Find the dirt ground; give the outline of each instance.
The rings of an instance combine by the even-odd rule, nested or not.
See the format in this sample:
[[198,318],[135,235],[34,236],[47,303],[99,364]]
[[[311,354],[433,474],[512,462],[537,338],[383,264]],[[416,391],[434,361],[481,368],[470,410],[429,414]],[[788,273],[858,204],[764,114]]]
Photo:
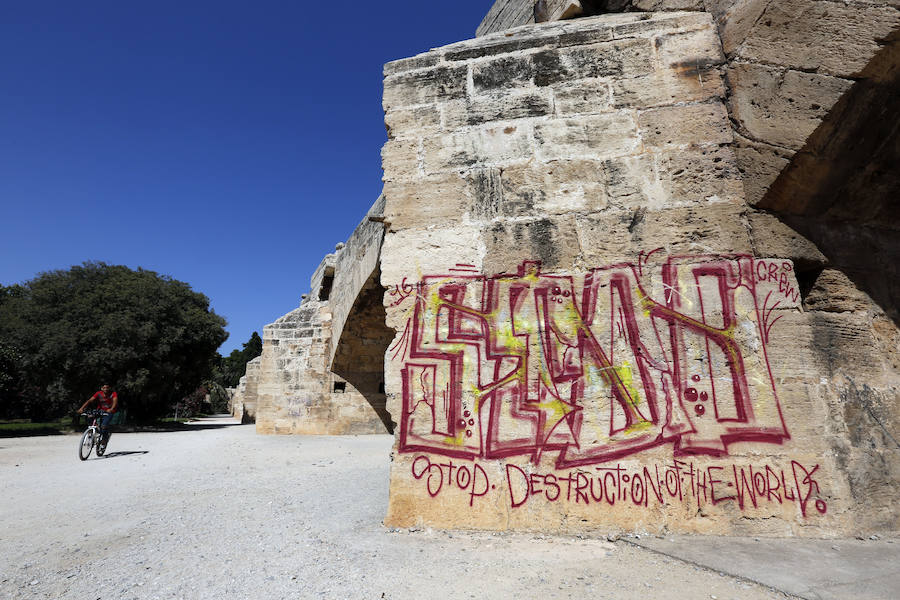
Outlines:
[[0,599],[270,599],[323,598],[396,599],[481,598],[702,599],[743,600],[786,598],[780,592],[694,566],[621,541],[521,534],[422,530],[392,531],[382,526],[388,496],[389,436],[321,437],[256,435],[253,426],[208,424],[190,432],[114,434],[105,459],[77,460],[77,435],[0,439]]

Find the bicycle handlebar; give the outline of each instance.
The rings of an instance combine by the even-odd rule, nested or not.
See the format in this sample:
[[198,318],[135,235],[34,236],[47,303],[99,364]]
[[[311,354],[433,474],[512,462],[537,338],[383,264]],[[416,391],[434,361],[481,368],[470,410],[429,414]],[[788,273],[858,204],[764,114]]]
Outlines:
[[108,412],[97,409],[91,409],[80,414],[90,417],[94,417],[103,416],[109,414]]

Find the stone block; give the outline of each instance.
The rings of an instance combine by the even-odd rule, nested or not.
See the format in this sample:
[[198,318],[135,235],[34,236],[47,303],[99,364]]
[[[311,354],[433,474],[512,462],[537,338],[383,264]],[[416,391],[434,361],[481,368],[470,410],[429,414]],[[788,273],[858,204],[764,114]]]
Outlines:
[[751,253],[750,239],[744,220],[744,207],[729,203],[714,203],[699,207],[676,208],[654,211],[640,210],[608,212],[598,215],[576,216],[580,244],[584,263],[591,265],[615,264],[624,260],[635,260],[641,251],[647,252],[661,247],[664,254],[670,255]]
[[659,72],[639,78],[614,80],[611,85],[612,104],[614,108],[648,108],[682,103],[699,102],[725,97],[725,89],[722,75],[717,69],[693,72],[689,67],[682,71]]
[[690,31],[672,33],[661,35],[655,39],[655,45],[660,62],[664,69],[672,69],[687,74],[696,74],[724,63],[725,59],[718,33],[714,25],[710,23],[706,27]]
[[387,201],[384,217],[394,231],[417,226],[426,227],[435,223],[449,224],[460,221],[471,206],[472,201],[468,182],[456,173],[446,173],[409,180],[386,181],[383,192]]
[[474,220],[480,221],[489,220],[506,213],[514,208],[505,206],[505,203],[501,179],[501,168],[478,168],[465,173],[465,179],[468,185],[468,191],[472,198],[470,217]]
[[485,248],[483,271],[491,274],[510,272],[515,272],[518,266],[525,260],[540,260],[545,270],[568,269],[580,254],[578,239],[574,218],[570,216],[563,216],[552,219],[548,218],[530,220],[517,219],[511,221],[499,220],[487,225],[483,233]]
[[751,231],[754,252],[756,256],[791,259],[800,269],[820,268],[827,263],[827,259],[812,241],[807,239],[773,215],[766,213],[751,212],[748,216],[748,221]]
[[418,106],[407,109],[397,109],[389,111],[385,114],[385,122],[388,138],[392,139],[397,137],[420,136],[432,134],[439,130],[441,125],[441,112],[436,104]]
[[412,230],[387,231],[383,245],[381,269],[381,281],[385,288],[403,283],[404,278],[410,282],[419,281],[423,275],[448,273],[459,264],[472,264],[476,270],[481,270],[484,247],[477,228],[464,225]]
[[638,118],[638,125],[644,146],[662,149],[702,144],[729,144],[732,140],[732,131],[725,106],[720,102],[713,102],[665,107],[640,111]]
[[583,160],[557,160],[546,163],[535,161],[509,167],[503,170],[500,178],[502,182],[502,201],[492,212],[491,217],[547,214],[551,215],[601,210],[607,206],[608,200],[605,182],[606,176],[603,161]]
[[554,101],[556,113],[563,116],[568,116],[606,112],[610,110],[611,102],[610,83],[603,80],[584,80],[575,82],[564,82],[553,86]]
[[716,0],[710,4],[714,5],[710,9],[716,16],[716,20],[719,26],[723,49],[727,55],[732,56],[744,41],[769,4],[773,0]]
[[528,24],[534,23],[534,0],[497,0],[492,6],[476,30],[476,36],[483,36]]
[[751,140],[735,133],[735,140],[734,149],[738,166],[743,176],[743,182],[747,203],[755,206],[765,195],[770,186],[789,163],[794,152],[791,150]]
[[533,63],[533,79],[536,86],[545,86],[564,81],[610,77],[635,77],[652,73],[655,67],[653,49],[650,41],[645,39],[631,39],[537,52],[531,56]]
[[467,67],[453,67],[439,66],[431,69],[415,71],[389,76],[384,80],[384,91],[383,104],[386,111],[397,108],[423,104],[430,104],[438,100],[446,101],[450,99],[464,97],[466,91]]
[[800,71],[811,71],[844,77],[852,77],[862,71],[879,48],[879,42],[900,26],[900,12],[894,8],[865,2],[842,2],[819,0],[782,0],[769,3],[764,13],[755,23],[736,54],[742,60],[780,65]]
[[435,67],[440,59],[440,55],[435,53],[428,53],[389,62],[384,65],[383,72],[385,77],[409,71]]
[[648,38],[678,30],[686,31],[708,27],[712,22],[711,14],[700,12],[684,12],[668,13],[663,12],[659,13],[637,13],[618,15],[608,15],[612,17],[619,17],[619,24],[612,20],[612,35],[614,39],[637,38]]
[[674,11],[705,11],[704,0],[633,0],[631,3],[636,10],[647,12]]
[[502,121],[544,116],[552,113],[553,105],[548,92],[528,90],[520,92],[477,97],[469,100],[459,100],[448,102],[443,105],[443,128],[449,130],[496,121]]
[[398,138],[389,140],[383,147],[381,152],[385,181],[399,178],[408,178],[421,173],[419,154],[420,150],[420,141],[416,138]]
[[502,56],[489,61],[476,63],[472,68],[472,77],[475,94],[480,94],[496,92],[519,87],[532,83],[534,76],[534,66],[531,55],[518,54],[510,56]]
[[815,280],[804,301],[804,308],[813,311],[836,312],[850,312],[871,310],[873,306],[872,300],[862,291],[841,271],[834,269],[824,269]]
[[789,70],[785,71],[767,66],[744,63],[735,63],[728,69],[727,76],[734,93],[730,101],[732,116],[739,124],[739,132],[754,140],[796,150],[800,148],[835,103],[852,85],[851,81],[830,76]]
[[537,0],[534,4],[534,18],[536,23],[548,22],[569,19],[581,15],[584,9],[580,0]]
[[531,126],[526,123],[511,124],[480,128],[433,137],[424,140],[424,164],[425,172],[430,174],[446,171],[453,171],[482,166],[493,166],[530,158],[533,153],[533,145],[531,135]]
[[535,125],[534,135],[537,143],[537,155],[544,160],[550,160],[568,158],[600,158],[620,156],[633,153],[638,150],[640,143],[636,124],[631,114],[624,112],[616,112],[579,118],[559,119]]
[[884,375],[884,364],[879,358],[878,346],[873,332],[870,314],[855,312],[835,312],[813,311],[809,313],[813,336],[811,347],[814,355],[814,364],[821,377],[837,378],[848,377],[871,384],[880,381]]
[[653,155],[647,154],[623,157],[603,161],[604,182],[610,206],[619,210],[644,209],[663,206],[667,199],[659,178],[656,161]]
[[744,195],[741,177],[733,150],[726,146],[706,146],[662,152],[658,155],[657,164],[658,174],[668,205],[673,206],[692,204],[700,204],[711,201],[743,202]]

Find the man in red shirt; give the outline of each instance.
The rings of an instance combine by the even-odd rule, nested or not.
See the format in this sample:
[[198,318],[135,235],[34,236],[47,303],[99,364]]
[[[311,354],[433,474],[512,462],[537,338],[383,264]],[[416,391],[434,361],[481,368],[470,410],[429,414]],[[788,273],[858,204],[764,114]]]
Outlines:
[[87,406],[96,401],[99,409],[107,414],[102,416],[100,423],[101,437],[101,453],[104,451],[109,438],[109,424],[117,408],[118,402],[117,392],[111,391],[111,387],[107,384],[103,384],[100,390],[94,394],[79,408],[78,413],[83,413]]

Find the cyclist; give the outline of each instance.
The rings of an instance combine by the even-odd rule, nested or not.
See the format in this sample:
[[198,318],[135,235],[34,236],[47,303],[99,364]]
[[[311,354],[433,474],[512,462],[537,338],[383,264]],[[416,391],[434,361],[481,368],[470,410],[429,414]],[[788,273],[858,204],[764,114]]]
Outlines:
[[109,438],[109,424],[116,410],[118,403],[118,396],[115,391],[111,391],[111,387],[107,384],[103,384],[100,390],[94,394],[78,409],[78,413],[82,414],[88,405],[96,401],[99,409],[105,412],[100,422],[101,437],[100,448],[100,453],[104,452]]

